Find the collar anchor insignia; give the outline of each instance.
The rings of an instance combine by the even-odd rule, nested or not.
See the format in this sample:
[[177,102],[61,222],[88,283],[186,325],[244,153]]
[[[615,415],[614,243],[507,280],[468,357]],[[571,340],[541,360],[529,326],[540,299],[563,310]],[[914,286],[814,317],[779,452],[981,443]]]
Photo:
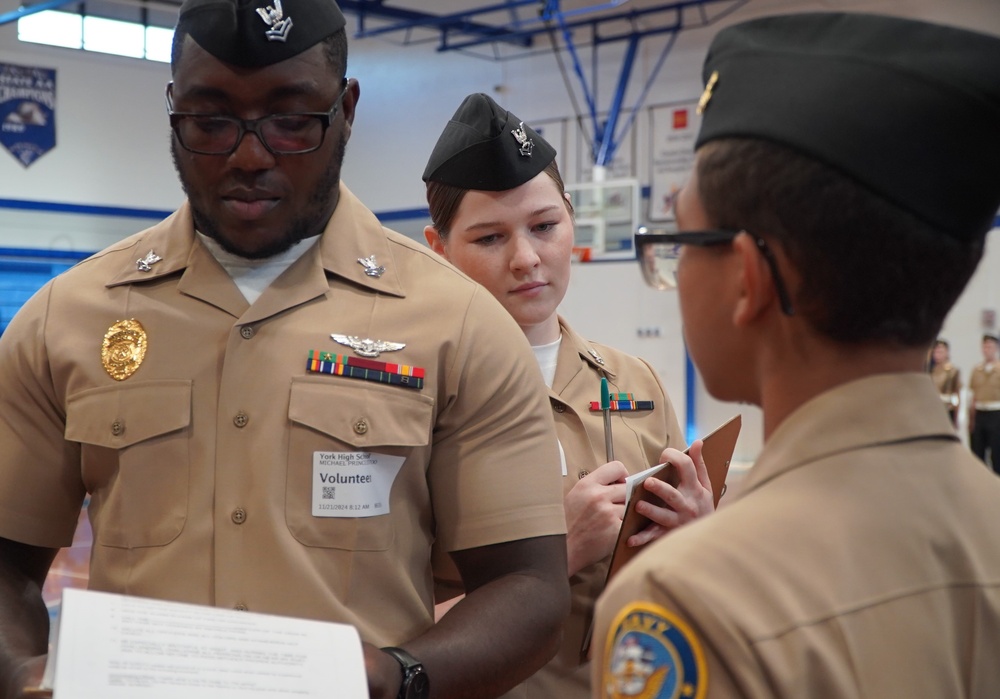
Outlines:
[[371,255],[366,258],[358,258],[356,261],[364,267],[364,272],[368,277],[379,278],[385,273],[385,267],[377,264],[375,255]]
[[513,129],[511,132],[520,147],[519,150],[521,156],[531,157],[534,145],[532,140],[528,136],[524,127],[524,122],[522,121],[517,129]]
[[266,38],[270,41],[275,41],[286,42],[289,32],[293,25],[292,18],[284,16],[281,0],[275,0],[274,5],[256,9],[256,11],[261,18],[270,28],[265,33]]
[[143,272],[151,272],[152,266],[163,259],[151,250],[142,258],[137,260],[136,261],[137,270]]
[[397,351],[406,347],[405,343],[377,340],[373,340],[369,338],[360,338],[356,336],[349,336],[333,333],[330,338],[341,344],[352,348],[360,356],[372,358],[377,357],[383,352]]

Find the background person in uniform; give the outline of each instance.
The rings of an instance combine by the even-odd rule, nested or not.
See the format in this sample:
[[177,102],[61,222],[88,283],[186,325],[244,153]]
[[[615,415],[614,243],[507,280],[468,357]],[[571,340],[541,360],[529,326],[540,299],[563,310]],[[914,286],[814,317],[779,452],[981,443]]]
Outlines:
[[[573,594],[572,609],[560,651],[552,661],[524,684],[517,696],[568,699],[590,696],[589,665],[581,653],[584,636],[591,627],[594,602],[603,585],[624,512],[625,476],[666,460],[666,446],[684,449],[684,439],[675,412],[655,370],[645,361],[580,337],[556,311],[569,285],[574,234],[573,212],[558,169],[555,149],[531,128],[483,93],[467,96],[439,137],[424,173],[432,225],[424,229],[429,246],[491,292],[515,320],[531,344],[547,385],[559,437],[567,526],[567,553]],[[640,511],[654,522],[631,539],[631,545],[641,545],[698,516],[713,511],[712,491],[704,464],[685,470],[678,490],[658,479],[647,479],[645,487],[669,507],[640,503]],[[614,459],[608,462],[602,413],[598,410],[602,377],[607,379],[613,393],[630,393],[634,400],[612,414]]]
[[594,696],[801,699],[932,697],[993,699],[1000,688],[1000,551],[997,541],[1000,483],[960,442],[925,371],[926,352],[979,262],[1000,201],[1000,180],[981,176],[1000,155],[1000,38],[921,22],[862,14],[806,13],[751,20],[719,31],[708,51],[694,173],[675,203],[679,233],[635,237],[641,252],[676,268],[685,340],[709,393],[721,399],[762,406],[765,445],[739,491],[719,511],[651,544],[612,580],[597,604]]
[[984,463],[989,464],[996,473],[1000,474],[1000,341],[996,335],[987,333],[982,338],[982,352],[984,361],[976,366],[971,373],[969,385],[972,396],[970,403],[969,418],[970,448]]
[[[0,691],[8,699],[40,680],[49,621],[39,590],[57,548],[69,545],[87,493],[94,540],[89,585],[98,590],[354,624],[361,633],[372,699],[428,697],[427,677],[435,697],[490,697],[506,691],[552,658],[569,605],[563,515],[554,427],[537,365],[517,327],[495,299],[424,247],[381,227],[373,214],[340,182],[340,167],[360,96],[358,82],[347,78],[345,19],[329,0],[283,0],[279,12],[265,11],[266,1],[190,0],[180,9],[167,102],[173,131],[172,152],[188,201],[165,221],[114,245],[55,279],[26,304],[0,340]],[[470,593],[442,623],[434,625],[431,544],[450,552]],[[423,663],[414,680],[403,683],[403,667]],[[381,649],[402,644],[416,661]],[[371,487],[345,485],[361,476]]]
[[949,343],[945,339],[938,338],[934,343],[930,353],[929,372],[953,423],[957,427],[957,420],[959,401],[959,395],[962,387],[959,370],[950,361]]

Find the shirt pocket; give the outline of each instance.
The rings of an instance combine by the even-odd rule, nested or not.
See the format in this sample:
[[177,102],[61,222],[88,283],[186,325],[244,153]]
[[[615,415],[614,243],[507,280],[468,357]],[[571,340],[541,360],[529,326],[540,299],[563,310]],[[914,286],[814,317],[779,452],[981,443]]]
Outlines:
[[159,380],[132,383],[85,391],[68,397],[65,439],[81,444],[81,472],[91,498],[90,511],[96,542],[106,546],[128,548],[163,546],[174,540],[184,528],[188,510],[192,400],[192,386],[189,380]]
[[[292,379],[289,409],[290,428],[286,491],[286,523],[292,535],[303,545],[353,551],[384,551],[390,547],[394,539],[393,521],[400,521],[406,508],[417,506],[409,496],[401,496],[400,481],[404,479],[424,494],[423,502],[428,502],[424,463],[412,457],[415,451],[425,452],[431,438],[433,415],[433,399],[412,390],[350,384],[343,381],[318,383],[313,381]],[[405,457],[392,487],[389,514],[366,517],[317,517],[312,515],[313,461],[315,452],[342,452],[364,451]]]

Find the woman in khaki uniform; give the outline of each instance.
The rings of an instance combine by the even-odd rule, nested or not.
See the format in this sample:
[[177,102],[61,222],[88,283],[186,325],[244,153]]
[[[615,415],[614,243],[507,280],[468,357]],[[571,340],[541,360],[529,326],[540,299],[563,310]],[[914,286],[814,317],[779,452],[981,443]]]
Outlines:
[[[684,439],[676,414],[654,369],[644,361],[580,337],[556,312],[569,283],[574,232],[572,211],[555,160],[555,150],[536,133],[484,94],[467,96],[438,141],[424,175],[433,224],[424,230],[430,246],[488,289],[517,321],[533,348],[549,390],[560,446],[568,532],[567,549],[573,596],[572,611],[558,656],[510,696],[569,699],[589,697],[589,665],[581,648],[591,623],[594,601],[603,588],[624,509],[625,477],[661,462],[665,447],[683,448]],[[645,482],[668,506],[643,511],[656,523],[634,537],[630,545],[640,545],[713,508],[708,475],[691,467],[678,491],[654,478]],[[607,379],[612,394],[631,394],[632,401],[612,413],[613,459],[608,459],[600,402],[602,377]]]
[[959,402],[959,394],[962,387],[959,370],[950,361],[948,341],[941,339],[937,339],[932,347],[929,370],[933,381],[950,416],[953,424],[957,426],[957,413]]

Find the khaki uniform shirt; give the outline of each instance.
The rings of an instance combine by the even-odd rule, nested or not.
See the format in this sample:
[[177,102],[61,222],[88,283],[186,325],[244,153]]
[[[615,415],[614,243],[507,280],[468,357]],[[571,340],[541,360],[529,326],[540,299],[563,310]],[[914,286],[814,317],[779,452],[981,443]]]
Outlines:
[[936,364],[931,371],[931,377],[944,403],[951,408],[957,407],[959,403],[959,393],[962,388],[959,371],[953,364],[948,362],[941,364]]
[[[615,459],[622,462],[632,474],[661,462],[659,458],[665,447],[685,448],[685,439],[673,407],[655,370],[646,362],[607,346],[585,340],[576,333],[560,317],[561,341],[554,380],[549,394],[559,439],[565,454],[567,472],[563,479],[564,492],[568,492],[582,476],[607,462],[605,443],[603,413],[590,410],[590,402],[600,402],[602,377],[607,377],[611,393],[632,393],[636,401],[653,401],[653,410],[612,412],[612,430]],[[584,636],[591,626],[594,602],[605,585],[610,557],[581,571],[571,578],[572,610],[566,625],[563,642],[558,654],[549,664],[508,696],[532,699],[585,699],[590,696],[590,668],[580,654]]]
[[[343,185],[339,203],[319,242],[288,268],[251,306],[195,234],[187,204],[162,223],[112,246],[53,280],[26,304],[0,340],[0,536],[38,546],[68,546],[86,493],[94,541],[89,586],[100,590],[355,624],[365,640],[381,645],[402,643],[433,625],[430,549],[433,541],[448,551],[565,532],[553,424],[537,365],[520,329],[491,296],[431,251],[385,229]],[[310,349],[360,357],[331,339],[331,333],[406,344],[373,360],[424,369],[422,389],[307,371]],[[130,318],[144,326],[145,356],[132,375],[116,381],[102,365],[102,343],[110,326]],[[383,500],[343,484],[352,480],[386,485]],[[358,260],[374,255],[383,275],[369,277]],[[152,251],[162,259],[143,271],[136,261]],[[359,516],[383,507],[381,516]]]
[[952,697],[993,699],[1000,689],[1000,548],[997,525],[1000,511],[1000,481],[961,445],[932,385],[923,374],[878,375],[846,384],[814,398],[785,420],[770,437],[740,492],[716,513],[652,544],[614,578],[598,603],[594,661],[595,697],[681,697],[779,699],[895,699],[899,697]]
[[973,402],[975,407],[981,404],[1000,404],[1000,362],[984,363],[975,366],[970,377],[969,387],[973,394]]

